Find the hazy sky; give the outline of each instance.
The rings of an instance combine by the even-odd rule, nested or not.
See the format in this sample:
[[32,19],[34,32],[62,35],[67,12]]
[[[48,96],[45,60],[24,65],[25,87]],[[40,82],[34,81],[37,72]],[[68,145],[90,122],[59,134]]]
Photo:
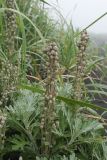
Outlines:
[[[71,20],[72,17],[73,24],[74,26],[82,28],[82,29],[87,26],[96,19],[104,13],[107,12],[107,0],[58,0],[58,4],[59,4],[60,8],[61,11],[65,18],[66,16],[68,20]],[[89,31],[91,31],[99,33],[107,33],[107,14],[106,16],[89,29]],[[52,2],[55,5],[57,0],[48,0],[48,2]]]

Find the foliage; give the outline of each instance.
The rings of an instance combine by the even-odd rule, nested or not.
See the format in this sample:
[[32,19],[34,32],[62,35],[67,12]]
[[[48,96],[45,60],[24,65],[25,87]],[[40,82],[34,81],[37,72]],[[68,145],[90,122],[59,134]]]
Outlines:
[[[80,44],[81,34],[78,30],[74,31],[72,24],[67,23],[60,12],[60,19],[58,23],[50,17],[48,11],[44,6],[51,6],[48,1],[42,0],[33,0],[29,1],[23,0],[18,0],[14,1],[14,6],[7,8],[5,1],[0,0],[1,9],[0,10],[0,73],[0,115],[0,132],[0,139],[2,146],[2,150],[0,147],[0,159],[6,159],[3,157],[8,157],[7,159],[13,159],[13,153],[15,153],[15,159],[32,160],[91,160],[107,160],[107,140],[105,136],[105,128],[106,120],[102,115],[107,113],[107,109],[91,103],[96,98],[96,94],[100,97],[107,94],[106,92],[107,86],[105,82],[106,76],[106,64],[105,55],[99,57],[100,54],[97,47],[95,49],[90,41],[88,44],[88,49],[85,51],[83,47],[86,63],[84,67],[84,74],[82,83],[77,84],[81,87],[82,94],[86,95],[77,100],[74,95],[76,91],[74,86],[75,80],[81,78],[76,75],[77,60],[80,47],[77,47],[77,44]],[[41,119],[45,119],[46,128],[42,130],[41,127]],[[43,133],[49,130],[48,136],[52,135],[50,140],[48,142],[49,136],[46,140]],[[13,47],[8,46],[10,38]],[[101,111],[104,112],[101,116],[97,113]],[[46,110],[47,114],[44,118],[44,109]],[[2,125],[3,114],[5,119],[4,123]],[[14,33],[11,37],[9,31],[9,30]],[[6,22],[6,16],[11,18]],[[47,51],[45,50],[46,44],[48,44]],[[49,152],[44,151],[48,148]],[[8,37],[8,43],[5,41]],[[47,58],[45,52],[47,52],[48,57]],[[45,78],[42,76],[45,72]],[[87,28],[96,22],[97,20],[89,26]],[[56,42],[59,47],[57,49]],[[89,84],[85,84],[88,80]],[[52,118],[52,124],[50,122]],[[49,110],[51,113],[48,114]],[[80,69],[80,64],[78,64]],[[84,89],[82,86],[84,84]],[[52,111],[52,106],[54,106]]]
[[[77,113],[74,115],[70,109],[68,109],[64,103],[58,103],[56,106],[56,112],[59,120],[59,124],[58,128],[54,128],[52,132],[54,141],[54,143],[52,147],[52,159],[54,159],[54,155],[55,155],[59,157],[58,159],[62,159],[64,158],[68,159],[68,155],[72,154],[73,155],[69,157],[75,157],[82,159],[84,158],[88,159],[89,157],[93,158],[97,152],[98,151],[94,149],[98,146],[101,148],[101,155],[106,154],[104,150],[103,145],[105,145],[106,140],[104,140],[102,136],[104,132],[104,129],[102,124],[98,122],[98,120],[89,119],[83,115],[82,117],[80,113]],[[7,108],[8,112],[8,121],[9,131],[15,133],[15,134],[8,136],[6,143],[7,144],[5,150],[7,149],[8,150],[8,145],[12,147],[9,148],[10,149],[14,151],[20,150],[21,154],[24,159],[35,159],[33,158],[40,155],[40,141],[41,137],[40,126],[40,114],[42,111],[43,99],[39,93],[32,93],[31,91],[23,90],[24,91],[20,91],[20,93],[18,97],[14,101],[13,106],[10,106]],[[83,147],[87,146],[88,150]],[[87,154],[88,151],[88,156]]]

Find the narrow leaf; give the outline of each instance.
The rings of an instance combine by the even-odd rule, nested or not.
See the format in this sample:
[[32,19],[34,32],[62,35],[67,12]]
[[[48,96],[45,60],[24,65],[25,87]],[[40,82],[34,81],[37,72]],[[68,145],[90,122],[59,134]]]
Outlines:
[[73,107],[75,105],[77,107],[81,107],[79,106],[83,107],[87,107],[98,110],[103,110],[107,111],[107,109],[103,107],[92,104],[89,103],[84,101],[79,101],[72,99],[67,98],[65,97],[57,96],[57,99],[60,100],[61,100],[67,104]]

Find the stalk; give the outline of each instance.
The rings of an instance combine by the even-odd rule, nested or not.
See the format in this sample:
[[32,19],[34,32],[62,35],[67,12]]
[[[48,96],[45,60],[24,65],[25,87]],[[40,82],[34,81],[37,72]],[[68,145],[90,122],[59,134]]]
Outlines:
[[[5,12],[5,16],[6,30],[6,36],[5,34],[6,38],[6,48],[7,52],[11,57],[15,51],[15,39],[17,26],[16,23],[16,14],[14,12],[6,10],[8,11]],[[15,9],[15,4],[14,0],[7,0],[5,1],[6,5],[6,8],[13,9]]]
[[[0,106],[7,105],[7,103],[11,92],[12,93],[16,91],[16,89],[18,81],[18,69],[17,65],[14,64],[12,59],[15,52],[15,39],[17,26],[16,23],[16,16],[14,12],[6,10],[5,12],[6,32],[6,41],[5,46],[6,44],[6,50],[8,57],[6,60],[1,62],[0,80],[1,85],[0,102]],[[5,0],[5,2],[6,8],[13,9],[15,9],[15,4],[14,0]]]
[[6,123],[6,114],[4,114],[0,109],[0,154],[1,156],[4,146],[5,137]]
[[45,49],[45,53],[47,57],[48,60],[46,64],[47,76],[47,78],[45,82],[45,87],[46,89],[45,94],[44,107],[41,119],[41,125],[42,139],[42,146],[43,154],[47,156],[49,156],[52,145],[52,129],[56,127],[55,124],[56,115],[55,111],[55,107],[56,89],[55,85],[56,81],[56,75],[57,77],[59,63],[58,62],[58,49],[55,43],[50,43],[48,47]]
[[76,76],[75,81],[74,87],[75,91],[75,96],[74,94],[75,99],[80,100],[83,98],[83,94],[84,78],[85,74],[86,58],[85,53],[87,46],[88,40],[89,38],[86,30],[84,30],[81,34],[80,42],[78,44],[78,51],[76,63],[76,73],[75,78]]

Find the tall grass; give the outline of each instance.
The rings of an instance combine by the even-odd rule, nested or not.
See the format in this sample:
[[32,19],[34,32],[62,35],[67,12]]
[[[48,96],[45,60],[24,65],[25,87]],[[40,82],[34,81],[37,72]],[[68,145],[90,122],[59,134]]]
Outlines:
[[[0,9],[0,67],[0,102],[2,102],[0,106],[0,133],[4,133],[0,135],[0,144],[2,144],[2,150],[0,147],[0,159],[9,159],[13,158],[15,153],[15,159],[17,158],[25,160],[48,160],[46,159],[55,160],[90,160],[106,160],[107,148],[105,135],[105,129],[106,119],[97,113],[96,110],[100,111],[101,110],[105,111],[104,115],[107,111],[107,109],[90,103],[96,95],[89,96],[88,92],[94,93],[98,92],[100,96],[103,94],[107,94],[105,90],[106,85],[100,83],[99,85],[93,81],[92,72],[96,73],[96,69],[105,75],[105,71],[101,68],[104,58],[98,56],[98,52],[90,49],[84,50],[86,57],[86,64],[83,71],[86,77],[82,77],[82,83],[84,83],[86,78],[90,78],[91,83],[86,86],[94,85],[94,91],[87,89],[87,93],[85,97],[80,97],[74,96],[76,92],[84,94],[84,89],[76,90],[73,84],[77,79],[76,87],[81,86],[80,77],[80,72],[78,72],[78,77],[75,73],[76,68],[81,68],[82,63],[77,64],[78,52],[81,52],[81,48],[76,46],[80,39],[81,31],[74,31],[73,25],[66,22],[59,12],[61,18],[58,24],[49,17],[47,10],[44,9],[43,4],[44,3],[48,4],[44,1],[34,0],[28,1],[15,0],[15,8],[8,8],[5,3],[5,1],[0,1],[1,8]],[[10,43],[14,44],[14,48],[8,45],[6,50],[5,36],[6,32],[5,13],[10,13],[15,14],[15,19],[17,26],[14,37],[11,37],[9,32],[11,29],[8,30],[8,41],[11,39]],[[105,14],[89,25],[86,29],[90,27],[105,15]],[[12,55],[9,53],[10,49],[12,51]],[[81,57],[80,61],[83,61],[83,57]],[[2,120],[4,114],[5,121]],[[46,44],[48,46],[45,51]],[[42,76],[45,72],[45,77]]]

